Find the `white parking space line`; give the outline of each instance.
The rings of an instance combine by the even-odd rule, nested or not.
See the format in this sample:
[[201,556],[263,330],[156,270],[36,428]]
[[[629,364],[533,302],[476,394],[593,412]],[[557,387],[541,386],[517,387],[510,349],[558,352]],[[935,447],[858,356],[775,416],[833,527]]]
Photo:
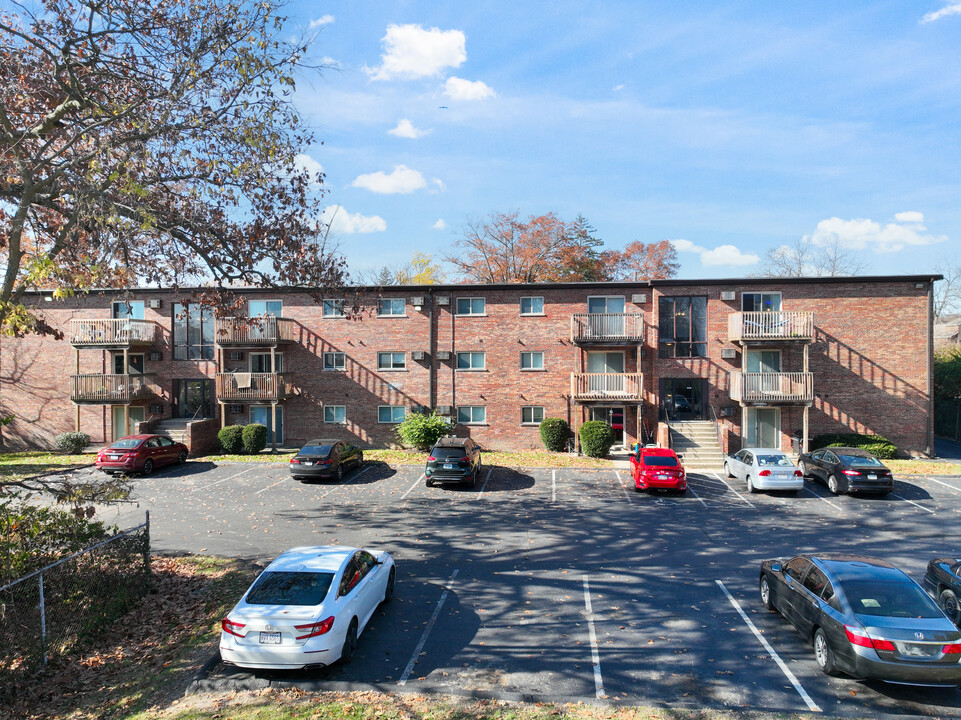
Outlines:
[[425,480],[425,474],[421,474],[419,478],[414,482],[402,496],[401,500],[405,500],[408,496],[421,481]]
[[408,679],[425,645],[429,635],[435,623],[450,592],[455,579],[460,569],[454,569],[446,586],[437,604],[431,617],[428,622],[420,639],[398,683],[402,686],[406,685]]
[[733,493],[741,500],[753,509],[757,510],[756,506],[754,505],[744,497],[716,473],[711,473],[715,478],[721,482]]
[[822,712],[821,708],[814,702],[791,671],[773,648],[763,636],[741,607],[739,603],[727,589],[721,580],[714,580],[748,627],[756,637],[784,674],[807,705],[811,712]]
[[936,479],[936,478],[925,476],[925,479],[936,483],[948,488],[957,493],[961,492],[961,488],[952,485]]
[[814,497],[819,499],[841,512],[844,512],[844,509],[840,506],[828,500],[828,499],[805,486],[803,489],[803,491],[808,493]]
[[254,495],[258,495],[280,484],[289,480],[290,478],[285,477],[278,481],[257,491]]
[[629,503],[634,503],[635,501],[634,496],[625,484],[619,470],[614,470],[615,475],[617,479],[618,483],[625,495]]
[[903,497],[895,493],[891,492],[890,495],[901,500],[909,503],[931,514],[935,514],[935,511],[909,499]]
[[584,596],[591,648],[595,687],[595,694],[598,699],[605,697],[601,670],[598,645],[594,622],[590,592],[589,579],[587,575],[583,577]]
[[483,485],[480,492],[480,495],[483,495],[485,491],[493,470],[493,468],[489,468],[487,472]]
[[689,481],[688,482],[687,489],[706,509],[707,503],[695,492]]
[[551,501],[556,503],[556,470],[552,470],[552,496]]
[[191,493],[210,488],[238,477],[259,468],[258,464],[254,466],[223,479],[206,485],[191,489]]

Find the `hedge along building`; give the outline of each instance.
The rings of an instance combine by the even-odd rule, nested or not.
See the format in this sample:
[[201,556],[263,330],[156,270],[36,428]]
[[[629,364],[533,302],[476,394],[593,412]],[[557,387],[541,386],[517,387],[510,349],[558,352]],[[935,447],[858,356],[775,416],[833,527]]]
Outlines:
[[394,427],[410,412],[433,408],[457,421],[457,430],[489,448],[522,449],[539,447],[538,424],[543,417],[564,417],[575,429],[591,418],[611,423],[622,445],[656,439],[658,423],[710,428],[725,453],[750,444],[790,449],[792,436],[812,437],[829,431],[884,434],[908,454],[924,455],[932,452],[932,285],[939,275],[884,277],[699,280],[662,280],[646,282],[404,286],[354,289],[361,312],[346,312],[342,298],[329,298],[319,304],[301,290],[248,290],[246,318],[216,318],[184,300],[185,291],[145,288],[123,295],[109,290],[56,301],[41,292],[30,296],[50,324],[64,331],[64,340],[36,336],[0,339],[0,406],[17,418],[2,430],[6,448],[49,447],[57,433],[79,429],[99,443],[136,431],[182,426],[195,453],[215,443],[216,430],[225,425],[260,421],[270,428],[270,444],[294,447],[315,436],[340,437],[370,448],[397,443]]

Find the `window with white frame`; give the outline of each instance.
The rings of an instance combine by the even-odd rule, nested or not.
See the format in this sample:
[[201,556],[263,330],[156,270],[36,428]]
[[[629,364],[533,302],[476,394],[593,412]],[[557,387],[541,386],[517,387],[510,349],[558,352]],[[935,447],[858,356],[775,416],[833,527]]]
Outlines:
[[346,406],[342,405],[324,405],[324,423],[331,424],[346,424]]
[[456,369],[461,370],[483,370],[486,366],[486,352],[456,352]]
[[403,422],[406,416],[406,408],[403,406],[378,406],[378,423],[399,423]]
[[344,316],[344,299],[325,299],[323,302],[323,309],[322,311],[323,317],[331,318]]
[[123,300],[112,302],[112,319],[131,319],[144,320],[144,309],[145,305],[144,301]]
[[328,371],[343,371],[346,367],[346,357],[344,352],[331,351],[333,352],[323,352],[323,370]]
[[781,302],[782,296],[780,292],[764,292],[750,293],[744,292],[741,297],[742,301],[742,311],[749,312],[760,312],[764,311],[779,312],[781,309]]
[[520,315],[544,315],[544,297],[534,296],[536,297],[522,297],[520,300]]
[[456,299],[456,315],[484,315],[486,312],[486,299],[482,297],[465,297]]
[[405,316],[405,298],[382,298],[378,300],[378,316]]
[[457,406],[457,422],[461,424],[482,424],[486,423],[486,406]]
[[402,370],[406,368],[406,353],[402,352],[378,352],[378,370]]
[[283,312],[283,305],[281,300],[250,300],[248,303],[248,313],[251,318],[262,316],[281,317]]
[[526,351],[520,353],[521,365],[521,370],[544,370],[544,353],[539,351]]
[[544,406],[522,406],[522,424],[527,425],[531,425],[540,424],[544,419]]

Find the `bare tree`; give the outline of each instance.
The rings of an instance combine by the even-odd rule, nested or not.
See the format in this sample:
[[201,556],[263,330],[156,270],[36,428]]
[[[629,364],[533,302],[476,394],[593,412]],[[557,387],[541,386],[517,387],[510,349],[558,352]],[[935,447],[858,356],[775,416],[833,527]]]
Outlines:
[[961,265],[954,261],[947,261],[940,267],[940,273],[944,279],[936,283],[934,289],[934,313],[936,318],[941,318],[951,314],[961,312]]
[[853,252],[844,248],[837,239],[824,246],[815,245],[800,238],[790,245],[782,245],[767,251],[764,262],[758,274],[762,277],[853,276],[863,273],[868,267],[868,263],[860,258]]

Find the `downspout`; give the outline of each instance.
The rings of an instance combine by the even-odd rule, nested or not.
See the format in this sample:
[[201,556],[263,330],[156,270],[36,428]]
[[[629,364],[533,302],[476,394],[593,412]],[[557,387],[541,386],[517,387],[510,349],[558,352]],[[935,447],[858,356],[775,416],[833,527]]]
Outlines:
[[436,378],[437,356],[435,319],[434,308],[434,298],[433,289],[429,287],[428,294],[429,345],[428,350],[430,359],[429,368],[429,406],[432,412],[436,410]]
[[927,376],[928,409],[927,424],[927,442],[926,453],[928,457],[934,457],[934,360],[933,356],[934,336],[933,290],[934,280],[928,282],[928,290],[927,327],[928,331],[927,346],[928,371]]

